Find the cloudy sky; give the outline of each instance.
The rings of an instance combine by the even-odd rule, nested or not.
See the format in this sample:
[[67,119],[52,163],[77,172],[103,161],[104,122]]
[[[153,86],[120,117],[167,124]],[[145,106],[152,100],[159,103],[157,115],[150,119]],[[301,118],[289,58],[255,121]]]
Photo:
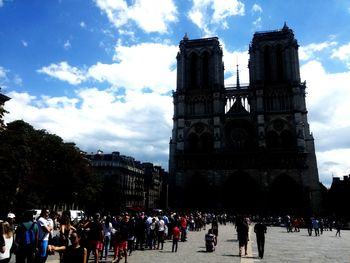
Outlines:
[[234,83],[236,64],[240,65],[241,82],[248,82],[248,48],[254,32],[281,29],[285,21],[293,30],[300,46],[299,50],[302,80],[307,82],[307,104],[311,129],[315,139],[320,179],[326,186],[330,185],[333,176],[342,176],[350,173],[350,37],[350,0],[307,1],[299,0],[267,0],[262,1],[240,0],[33,0],[0,0],[0,84],[3,93],[12,98],[6,105],[6,122],[21,119],[31,124],[37,129],[44,129],[61,137],[67,142],[75,142],[80,149],[91,153],[100,149],[107,153],[118,151],[143,162],[152,162],[168,169],[169,140],[171,135],[173,108],[171,93],[176,89],[176,57],[179,42],[187,32],[190,39],[214,36],[218,36],[222,44],[224,55],[226,84]]

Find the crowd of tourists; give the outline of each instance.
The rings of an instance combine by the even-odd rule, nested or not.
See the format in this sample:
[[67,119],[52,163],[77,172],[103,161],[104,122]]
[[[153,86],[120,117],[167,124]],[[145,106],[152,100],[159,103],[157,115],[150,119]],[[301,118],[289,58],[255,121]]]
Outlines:
[[340,232],[343,226],[342,220],[338,219],[318,217],[313,216],[304,218],[302,217],[292,217],[288,215],[285,218],[284,223],[288,232],[292,233],[293,232],[300,232],[300,228],[306,228],[309,236],[313,235],[318,236],[322,235],[324,231],[331,231],[335,228],[336,232],[335,236],[339,236],[340,238]]
[[[0,263],[9,263],[12,254],[16,256],[16,263],[45,263],[50,254],[59,253],[60,263],[87,263],[91,258],[96,263],[102,260],[111,260],[118,263],[122,260],[126,263],[134,250],[163,250],[165,241],[172,242],[171,251],[176,253],[180,242],[186,242],[188,233],[192,231],[199,231],[208,229],[204,235],[204,241],[207,252],[213,252],[218,244],[219,225],[230,223],[235,225],[239,247],[239,256],[247,255],[247,245],[249,238],[249,225],[254,221],[254,228],[260,259],[264,254],[265,234],[267,230],[266,225],[272,223],[266,218],[242,216],[230,216],[226,214],[216,214],[198,212],[192,213],[182,213],[170,212],[166,213],[160,210],[146,213],[141,211],[120,213],[116,216],[96,214],[78,221],[71,221],[70,214],[64,213],[59,216],[55,214],[50,215],[48,209],[42,209],[39,218],[33,218],[33,213],[29,211],[25,212],[22,218],[15,223],[15,214],[9,213],[5,221],[1,221],[0,234]],[[278,222],[287,227],[287,232],[299,232],[301,227],[305,227],[310,235],[314,232],[316,236],[321,234],[325,230],[332,230],[333,226],[337,230],[336,235],[340,235],[341,224],[334,220],[330,225],[329,220],[314,217],[304,220],[303,218],[286,216]]]
[[86,263],[92,256],[95,262],[108,258],[114,262],[118,262],[123,259],[125,263],[134,250],[163,250],[165,240],[172,241],[172,252],[177,252],[179,242],[187,242],[188,231],[198,231],[205,230],[208,224],[212,224],[212,230],[217,236],[218,224],[226,224],[228,219],[226,214],[220,215],[199,212],[186,214],[172,212],[164,213],[162,211],[122,213],[114,216],[97,213],[90,217],[86,217],[78,222],[72,222],[69,215],[64,213],[58,217],[56,213],[50,215],[48,209],[42,209],[39,218],[33,218],[33,213],[29,211],[25,212],[22,218],[15,224],[11,213],[6,221],[1,222],[1,247],[5,250],[0,252],[0,263],[9,262],[12,253],[14,254],[18,263],[45,263],[49,254],[59,253],[61,263]]

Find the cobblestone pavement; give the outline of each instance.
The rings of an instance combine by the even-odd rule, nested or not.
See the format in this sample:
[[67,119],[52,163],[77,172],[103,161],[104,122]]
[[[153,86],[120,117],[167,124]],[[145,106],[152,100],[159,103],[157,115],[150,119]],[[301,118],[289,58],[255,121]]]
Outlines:
[[[335,231],[326,231],[320,236],[308,236],[306,229],[303,229],[299,232],[287,233],[286,229],[279,227],[268,227],[266,238],[264,259],[259,259],[257,255],[257,247],[254,233],[252,233],[253,226],[250,226],[250,240],[248,244],[248,256],[238,257],[238,245],[236,232],[234,226],[230,225],[219,225],[219,232],[218,243],[215,252],[209,253],[205,252],[204,237],[206,231],[194,232],[189,232],[188,241],[179,243],[178,253],[171,253],[171,241],[166,241],[163,250],[154,250],[134,251],[132,255],[127,259],[129,263],[179,262],[184,263],[252,263],[256,262],[267,263],[281,263],[279,262],[298,263],[310,262],[319,263],[350,263],[350,231],[341,231],[341,237],[335,237]],[[47,263],[58,263],[57,255],[49,256]],[[110,261],[101,261],[100,263],[111,262],[112,256],[111,252]],[[94,262],[91,258],[89,262]],[[122,259],[121,263],[125,262]]]

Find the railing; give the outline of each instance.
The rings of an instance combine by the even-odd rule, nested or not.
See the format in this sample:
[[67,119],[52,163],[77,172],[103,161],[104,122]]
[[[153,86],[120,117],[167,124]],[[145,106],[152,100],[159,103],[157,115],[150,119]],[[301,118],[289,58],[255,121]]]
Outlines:
[[226,92],[226,98],[225,113],[227,113],[233,106],[236,102],[240,101],[241,105],[245,108],[246,111],[250,112],[250,106],[249,101],[248,99],[250,94],[249,85],[247,84],[243,84],[238,86],[234,84],[230,84],[225,86]]
[[225,89],[227,90],[236,89],[249,89],[249,83],[243,83],[239,85],[239,86],[238,88],[237,84],[229,84],[225,85]]

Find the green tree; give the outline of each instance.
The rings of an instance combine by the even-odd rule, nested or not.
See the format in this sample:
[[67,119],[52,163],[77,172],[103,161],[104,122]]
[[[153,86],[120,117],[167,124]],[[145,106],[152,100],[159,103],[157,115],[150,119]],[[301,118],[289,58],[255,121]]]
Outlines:
[[69,204],[74,203],[80,206],[85,206],[92,202],[96,202],[96,197],[101,190],[100,185],[93,174],[88,160],[81,154],[79,149],[72,143],[64,143],[59,136],[51,134],[44,130],[36,130],[29,124],[23,121],[18,120],[7,124],[6,129],[0,132],[0,203],[3,204],[1,209],[4,214],[10,210],[21,210],[31,208],[39,208],[42,206],[51,206],[61,204]]
[[3,105],[0,104],[0,131],[4,129],[5,128],[5,124],[3,118],[5,114],[6,113],[7,113],[9,112],[5,110],[3,106]]

